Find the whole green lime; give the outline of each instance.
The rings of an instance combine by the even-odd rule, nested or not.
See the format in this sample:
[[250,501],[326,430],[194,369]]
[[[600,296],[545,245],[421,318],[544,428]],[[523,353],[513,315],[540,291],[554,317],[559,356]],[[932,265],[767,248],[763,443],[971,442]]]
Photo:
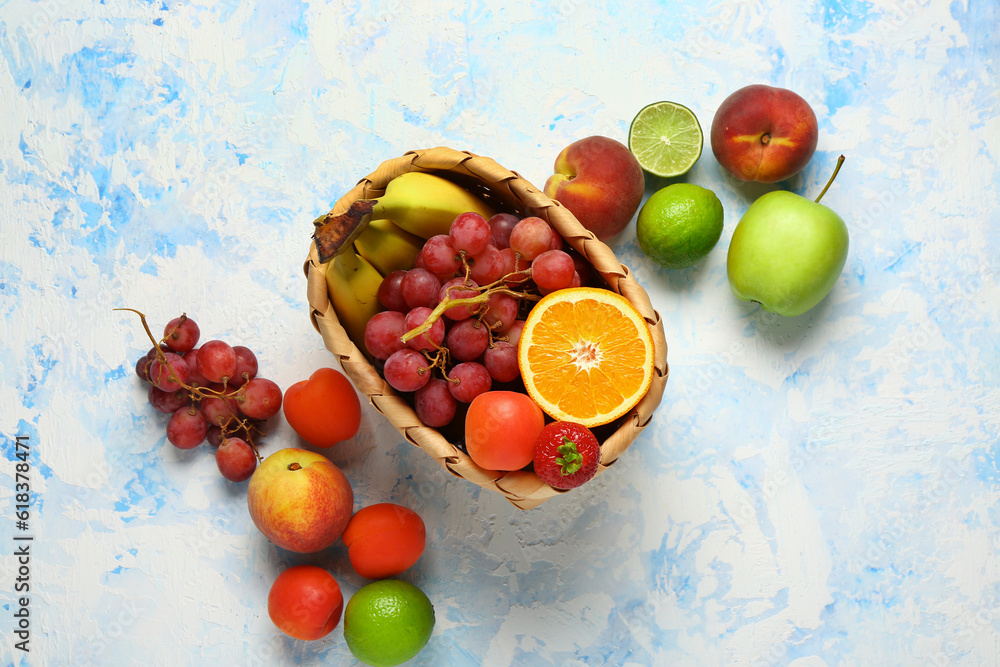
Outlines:
[[676,183],[663,188],[652,195],[643,206],[638,216],[636,230],[638,243],[645,254],[667,268],[676,269],[689,267],[701,261],[716,245],[721,235],[724,216],[721,202],[711,190],[690,183]]
[[435,623],[434,609],[429,599],[418,587],[403,581],[387,579],[371,583],[358,590],[349,600],[344,613],[344,636],[350,650],[358,660],[374,667],[389,667],[403,663],[417,655],[429,640]]

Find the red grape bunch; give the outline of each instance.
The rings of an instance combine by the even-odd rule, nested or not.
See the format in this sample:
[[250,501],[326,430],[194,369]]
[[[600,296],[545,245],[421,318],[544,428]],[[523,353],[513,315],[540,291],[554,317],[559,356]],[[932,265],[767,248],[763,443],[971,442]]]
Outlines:
[[490,390],[494,382],[507,383],[520,378],[516,347],[526,313],[542,294],[582,284],[581,275],[589,275],[589,265],[571,250],[564,248],[562,236],[541,218],[499,213],[488,220],[473,211],[457,216],[448,233],[430,237],[417,255],[413,269],[394,271],[385,277],[377,294],[383,310],[368,320],[363,343],[371,356],[384,362],[383,375],[388,384],[399,392],[412,392],[417,415],[426,426],[441,427],[451,423],[461,403],[469,403],[478,395]]
[[[282,391],[275,382],[258,376],[258,363],[255,353],[245,346],[232,346],[221,340],[210,340],[199,345],[200,329],[196,322],[184,314],[166,324],[162,339],[135,363],[136,374],[148,384],[148,401],[158,411],[171,415],[165,429],[168,441],[179,449],[194,449],[206,440],[216,449],[215,457],[220,473],[228,480],[241,483],[252,475],[260,458],[257,447],[262,436],[261,423],[277,414],[281,407]],[[155,341],[143,314],[131,309],[123,309],[138,313],[151,340]]]

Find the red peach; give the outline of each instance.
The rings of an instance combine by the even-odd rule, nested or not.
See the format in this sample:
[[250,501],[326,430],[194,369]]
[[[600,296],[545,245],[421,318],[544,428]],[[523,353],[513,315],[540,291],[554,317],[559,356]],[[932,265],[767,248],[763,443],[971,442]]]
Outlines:
[[818,139],[817,119],[811,107],[801,96],[787,89],[755,84],[737,90],[724,100],[714,117],[711,129],[711,143],[713,152],[720,165],[740,180],[772,183],[789,178],[805,167],[815,151]]
[[591,136],[570,144],[556,158],[553,175],[546,181],[544,191],[547,196],[557,200],[571,212],[584,227],[594,233],[598,239],[605,241],[619,233],[627,226],[642,201],[645,184],[643,171],[637,159],[625,145],[613,139],[601,136]]

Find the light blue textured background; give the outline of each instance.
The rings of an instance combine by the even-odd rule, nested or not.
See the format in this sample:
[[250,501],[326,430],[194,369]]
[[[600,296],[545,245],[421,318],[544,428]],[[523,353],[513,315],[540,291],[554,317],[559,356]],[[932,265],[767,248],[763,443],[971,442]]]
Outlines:
[[[428,523],[428,551],[405,577],[423,587],[437,608],[438,627],[417,665],[993,665],[1000,661],[1000,346],[998,4],[925,0],[628,3],[602,10],[580,0],[550,3],[249,1],[0,0],[0,467],[0,662],[19,665],[354,664],[339,628],[323,641],[304,643],[282,637],[266,616],[266,594],[277,572],[291,563],[317,562],[335,571],[347,596],[359,587],[340,546],[310,558],[278,551],[258,534],[245,511],[245,486],[222,481],[207,447],[186,454],[171,448],[131,369],[148,345],[135,319],[110,309],[127,305],[147,312],[155,328],[185,310],[208,335],[255,348],[264,374],[285,387],[333,361],[308,319],[302,270],[313,218],[385,158],[440,144],[489,156],[541,186],[560,148],[597,133],[624,141],[630,119],[645,104],[667,98],[691,107],[707,131],[719,102],[743,84],[767,83],[797,90],[813,105],[821,125],[818,152],[803,173],[780,186],[814,197],[843,152],[848,162],[824,202],[845,217],[852,237],[847,267],[828,299],[803,317],[781,320],[735,300],[727,286],[724,257],[734,226],[753,198],[770,189],[726,179],[708,149],[686,179],[717,191],[727,212],[722,240],[702,266],[670,273],[641,256],[632,226],[613,242],[663,315],[672,375],[653,423],[613,469],[586,487],[526,512],[443,472],[369,407],[359,435],[332,454],[352,480],[359,504],[389,500],[413,506]],[[13,650],[13,436],[30,435],[33,451],[32,653]],[[299,444],[284,422],[276,424],[266,449]]]

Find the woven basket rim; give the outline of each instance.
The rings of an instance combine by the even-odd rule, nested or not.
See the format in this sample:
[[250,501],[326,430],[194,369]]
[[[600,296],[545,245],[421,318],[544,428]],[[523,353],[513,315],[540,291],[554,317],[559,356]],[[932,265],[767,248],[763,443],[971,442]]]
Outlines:
[[[667,346],[660,315],[653,307],[646,292],[615,256],[612,250],[581,225],[571,212],[518,174],[503,167],[490,158],[445,147],[409,151],[399,157],[383,161],[372,173],[363,178],[334,204],[331,214],[337,215],[347,210],[355,200],[379,198],[392,178],[409,171],[434,172],[458,180],[497,202],[499,207],[543,218],[562,234],[567,243],[588,260],[612,290],[626,297],[645,318],[654,342],[654,374],[650,389],[639,403],[619,421],[617,429],[601,443],[600,474],[613,464],[648,424],[661,400],[668,377]],[[304,267],[311,320],[324,339],[325,346],[338,360],[345,373],[370,403],[392,423],[406,440],[434,458],[441,466],[454,475],[501,494],[517,507],[527,510],[563,492],[546,484],[532,471],[523,470],[508,472],[486,470],[476,465],[469,456],[434,429],[423,425],[406,399],[388,386],[341,325],[329,297],[324,265],[320,264],[316,246],[312,242]]]

